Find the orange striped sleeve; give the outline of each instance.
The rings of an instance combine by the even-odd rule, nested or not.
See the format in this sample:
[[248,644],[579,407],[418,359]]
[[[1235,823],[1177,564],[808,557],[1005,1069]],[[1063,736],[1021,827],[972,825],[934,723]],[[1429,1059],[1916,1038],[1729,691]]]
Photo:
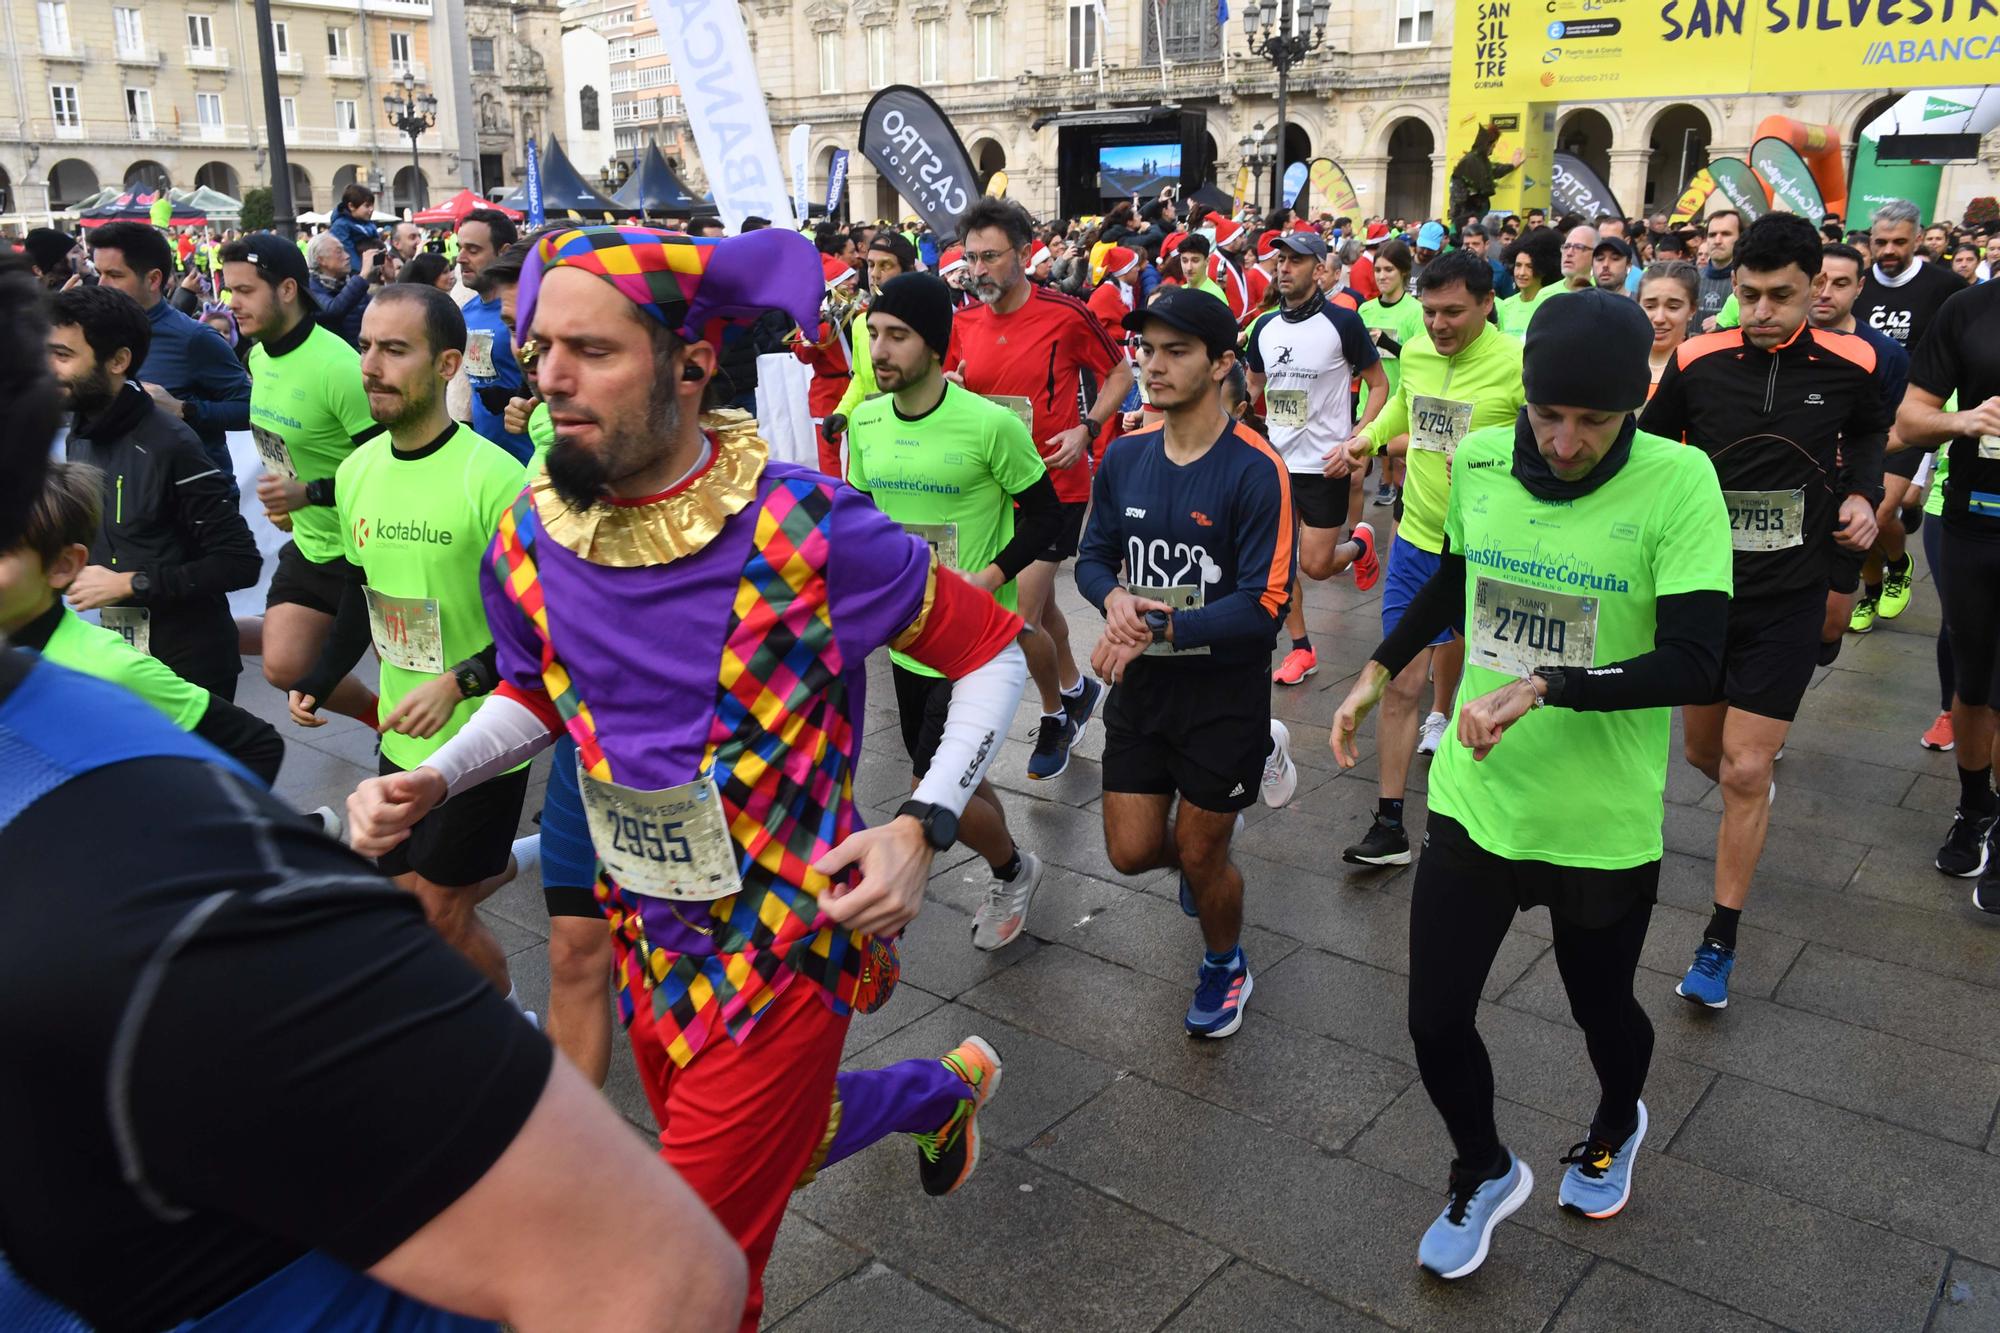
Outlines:
[[1289,595],[1293,578],[1292,563],[1296,536],[1288,469],[1283,460],[1262,436],[1239,422],[1234,429],[1238,437],[1267,459],[1277,475],[1280,498],[1278,530],[1259,603],[1273,618],[1281,615]]

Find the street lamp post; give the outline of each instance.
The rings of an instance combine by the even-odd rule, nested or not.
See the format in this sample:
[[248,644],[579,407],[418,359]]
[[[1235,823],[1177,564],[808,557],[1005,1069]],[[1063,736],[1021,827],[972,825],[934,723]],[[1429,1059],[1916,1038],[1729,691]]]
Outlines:
[[[1265,148],[1266,129],[1260,120],[1239,140],[1240,163],[1250,171],[1250,180],[1260,179],[1264,170],[1274,162],[1276,154]],[[1251,199],[1239,202],[1255,202]]]
[[413,74],[405,71],[401,93],[392,92],[384,95],[383,102],[389,123],[411,139],[413,213],[428,205],[427,194],[420,164],[419,143],[421,135],[435,125],[439,102],[432,93],[417,94]]
[[1251,0],[1244,9],[1244,29],[1249,52],[1273,65],[1277,75],[1277,125],[1272,165],[1272,205],[1275,210],[1284,206],[1282,191],[1287,123],[1287,91],[1289,70],[1323,43],[1331,0]]

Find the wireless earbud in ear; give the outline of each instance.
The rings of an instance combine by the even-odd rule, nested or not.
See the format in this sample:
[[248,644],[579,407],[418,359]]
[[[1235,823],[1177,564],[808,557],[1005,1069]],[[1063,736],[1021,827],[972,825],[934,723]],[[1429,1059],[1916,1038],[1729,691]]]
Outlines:
[[704,373],[698,365],[688,364],[683,367],[681,375],[682,380],[688,382],[697,382],[703,379]]

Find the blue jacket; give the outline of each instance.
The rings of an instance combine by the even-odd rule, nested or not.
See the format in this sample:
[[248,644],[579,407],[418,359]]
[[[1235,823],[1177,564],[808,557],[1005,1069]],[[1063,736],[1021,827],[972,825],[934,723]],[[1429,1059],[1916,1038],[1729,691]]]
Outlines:
[[1517,293],[1518,289],[1509,270],[1500,260],[1489,255],[1487,261],[1493,277],[1495,300],[1509,298]]
[[[525,381],[511,346],[511,336],[502,319],[499,296],[471,301],[462,308],[468,331],[468,378],[473,392],[470,423],[474,431],[525,463],[532,455],[533,443],[526,435],[509,434],[504,427],[504,408],[509,397],[525,395]],[[479,363],[482,354],[491,361],[492,375],[481,375],[470,368]]]
[[363,221],[354,217],[343,202],[336,210],[329,224],[329,230],[342,244],[348,253],[351,273],[360,273],[362,266],[359,244],[360,239],[374,239],[379,233],[379,227],[371,221]]
[[356,273],[343,280],[340,286],[330,288],[316,275],[307,283],[307,290],[315,305],[317,321],[337,334],[351,346],[357,346],[362,317],[372,297],[368,280]]
[[247,371],[223,337],[205,324],[177,310],[164,298],[150,309],[151,343],[135,379],[158,384],[184,404],[183,419],[200,438],[206,454],[232,483],[235,473],[226,442],[226,431],[248,429],[251,384]]

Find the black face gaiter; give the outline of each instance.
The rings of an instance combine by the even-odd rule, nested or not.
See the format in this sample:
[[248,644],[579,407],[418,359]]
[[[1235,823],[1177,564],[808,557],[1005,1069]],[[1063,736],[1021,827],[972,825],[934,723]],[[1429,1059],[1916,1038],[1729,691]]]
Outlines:
[[1539,450],[1526,409],[1517,415],[1514,451],[1511,473],[1530,493],[1545,501],[1573,500],[1591,493],[1618,473],[1629,458],[1636,429],[1636,419],[1628,413],[1615,441],[1593,469],[1583,477],[1572,481],[1557,476]]

